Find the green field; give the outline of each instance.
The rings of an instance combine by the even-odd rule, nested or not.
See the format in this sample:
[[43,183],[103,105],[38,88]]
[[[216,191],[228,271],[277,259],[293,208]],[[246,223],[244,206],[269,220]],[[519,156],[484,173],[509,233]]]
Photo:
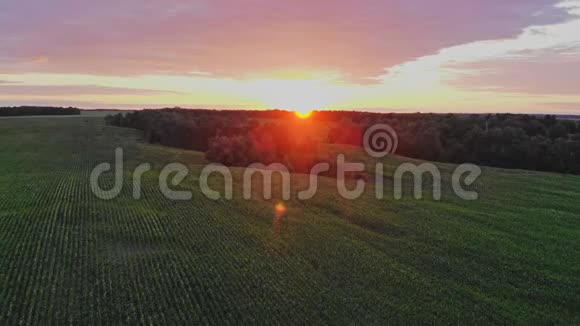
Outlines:
[[[449,192],[451,165],[443,164],[445,189],[442,201],[415,200],[408,194],[399,202],[387,193],[385,200],[375,200],[372,188],[359,201],[343,201],[336,193],[333,179],[324,179],[316,197],[308,201],[287,201],[288,214],[273,228],[275,201],[243,201],[238,190],[234,201],[210,201],[199,191],[198,176],[205,163],[204,154],[144,144],[136,131],[105,126],[101,117],[79,117],[63,119],[38,118],[0,119],[0,325],[17,324],[316,324],[461,323],[580,324],[580,177],[574,176],[486,168],[476,187],[481,198],[474,202],[461,201]],[[102,162],[113,162],[114,149],[120,145],[125,151],[125,186],[120,197],[107,202],[96,198],[90,190],[89,175],[93,167]],[[193,200],[176,202],[164,198],[158,188],[157,175],[165,163],[182,162],[193,171],[181,187],[193,191]],[[145,175],[143,199],[133,200],[131,171],[137,164],[150,162],[155,170]],[[358,149],[331,147],[329,151],[346,151],[351,158],[370,160]],[[385,160],[386,174],[391,174],[398,161],[393,159]],[[303,186],[308,176],[295,176],[294,184]]]

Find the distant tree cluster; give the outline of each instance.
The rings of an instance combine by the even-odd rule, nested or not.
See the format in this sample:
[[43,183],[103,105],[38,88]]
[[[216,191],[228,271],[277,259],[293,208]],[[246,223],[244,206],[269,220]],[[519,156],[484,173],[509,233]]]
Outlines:
[[50,107],[28,106],[23,106],[19,107],[0,107],[0,116],[35,116],[58,115],[81,115],[81,110],[77,108],[67,107],[69,108],[59,107]]
[[163,110],[145,110],[122,114],[109,115],[105,118],[109,125],[138,129],[143,131],[148,142],[169,146],[205,152],[209,160],[231,166],[246,166],[253,163],[269,164],[274,163],[282,163],[292,172],[308,172],[313,165],[321,160],[318,148],[321,137],[317,137],[303,128],[299,133],[284,121],[296,120],[294,114],[284,111],[226,111],[165,109]]
[[463,163],[467,162],[496,167],[525,169],[580,174],[580,124],[574,120],[560,120],[552,115],[540,117],[528,115],[497,114],[493,115],[459,115],[411,114],[407,115],[390,115],[386,117],[359,119],[357,123],[342,121],[329,132],[329,143],[361,145],[364,129],[377,122],[388,124],[396,130],[399,140],[399,146],[397,154],[414,158],[453,163]]
[[377,123],[388,124],[396,130],[399,140],[398,154],[414,158],[453,163],[472,163],[491,166],[580,174],[580,124],[574,120],[561,120],[552,115],[542,116],[502,114],[489,115],[433,114],[389,114],[335,111],[315,112],[309,120],[311,124],[294,125],[296,119],[293,113],[285,111],[228,111],[166,109],[162,110],[146,110],[108,116],[106,121],[112,125],[142,130],[149,142],[205,152],[208,159],[228,165],[245,166],[253,162],[272,163],[285,163],[292,171],[307,172],[315,162],[325,161],[330,162],[319,150],[319,145],[325,143],[361,146],[365,129]]
[[121,113],[105,117],[107,123],[116,126],[138,129],[143,131],[148,142],[169,146],[199,151],[206,151],[209,146],[209,140],[217,135],[217,131],[221,127],[222,119],[217,119],[211,116],[199,114],[192,114],[184,110],[171,110],[152,110],[136,111],[125,114]]
[[251,120],[246,131],[242,133],[228,136],[220,132],[218,136],[210,140],[210,146],[205,155],[209,160],[232,166],[245,166],[258,162],[264,164],[281,163],[291,171],[296,172],[308,173],[314,165],[322,160],[319,148],[320,142],[315,140],[311,134],[307,133],[296,134],[286,124],[269,122],[261,124],[255,120]]

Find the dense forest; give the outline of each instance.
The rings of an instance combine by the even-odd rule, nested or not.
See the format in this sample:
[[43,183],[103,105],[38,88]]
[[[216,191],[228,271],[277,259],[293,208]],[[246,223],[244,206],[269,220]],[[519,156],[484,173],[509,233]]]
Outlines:
[[19,107],[0,107],[0,116],[35,116],[58,115],[81,115],[81,110],[77,108],[67,107],[69,108],[59,107],[52,107],[30,106],[23,106]]
[[318,129],[299,122],[293,113],[285,111],[228,111],[166,109],[162,110],[147,110],[106,116],[107,123],[116,126],[133,128],[143,131],[148,142],[205,152],[209,160],[231,166],[247,166],[253,163],[282,163],[294,172],[309,172],[312,166],[321,161],[332,161],[321,153],[318,147],[323,141]]
[[333,161],[318,149],[321,144],[344,144],[361,146],[363,133],[369,127],[378,123],[388,124],[396,130],[399,140],[398,155],[427,160],[454,163],[472,163],[490,166],[580,174],[580,124],[574,120],[559,119],[552,115],[541,116],[506,114],[471,115],[461,114],[416,114],[373,113],[349,111],[317,111],[308,120],[300,120],[291,112],[278,110],[266,111],[246,111],[234,110],[226,111],[171,109],[138,111],[107,116],[107,122],[112,125],[142,130],[149,142],[205,152],[208,159],[228,165],[244,166],[254,162],[271,163],[284,163],[294,171],[308,171],[315,161]]

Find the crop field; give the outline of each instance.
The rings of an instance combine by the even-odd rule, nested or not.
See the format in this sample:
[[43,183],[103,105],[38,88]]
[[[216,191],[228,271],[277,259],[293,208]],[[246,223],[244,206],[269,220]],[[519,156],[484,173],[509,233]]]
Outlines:
[[[199,173],[206,163],[202,153],[145,144],[136,130],[105,126],[102,116],[83,116],[64,119],[29,118],[0,119],[0,324],[205,324],[218,325],[247,324],[346,324],[379,325],[390,323],[536,323],[580,324],[580,176],[485,168],[478,182],[479,201],[462,201],[449,192],[453,165],[438,164],[443,172],[444,189],[442,201],[416,200],[407,192],[402,200],[394,200],[388,183],[384,200],[376,200],[370,187],[359,200],[349,201],[339,198],[332,179],[322,178],[317,195],[307,202],[294,199],[284,202],[287,212],[281,219],[275,216],[276,199],[243,201],[237,182],[234,200],[209,200],[199,189]],[[92,194],[89,182],[90,171],[99,163],[114,162],[114,149],[124,148],[124,186],[120,196],[112,200],[100,200]],[[171,202],[159,190],[158,175],[165,163],[181,162],[190,168],[190,175],[178,188],[193,191],[192,200]],[[141,163],[151,163],[153,170],[144,174],[142,199],[132,198],[132,170]],[[351,160],[364,160],[371,172],[375,162],[357,148],[329,147],[328,151],[345,152]],[[388,181],[401,157],[383,160]],[[296,174],[292,185],[302,187],[309,177]],[[113,174],[106,174],[103,183],[112,184]],[[243,170],[234,169],[235,178],[238,182]],[[211,181],[219,189],[220,180]]]

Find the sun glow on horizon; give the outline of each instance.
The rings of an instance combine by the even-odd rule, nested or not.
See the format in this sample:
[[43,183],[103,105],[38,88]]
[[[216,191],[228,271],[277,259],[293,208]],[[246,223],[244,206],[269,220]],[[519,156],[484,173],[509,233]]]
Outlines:
[[305,115],[312,110],[333,107],[352,95],[352,91],[349,86],[342,84],[338,84],[334,76],[325,76],[327,77],[296,79],[278,79],[274,78],[253,80],[245,82],[246,88],[251,97],[258,99],[263,103],[265,107],[275,108],[279,108],[301,113]]
[[312,110],[294,110],[295,115],[300,119],[306,119],[310,118],[313,112]]

